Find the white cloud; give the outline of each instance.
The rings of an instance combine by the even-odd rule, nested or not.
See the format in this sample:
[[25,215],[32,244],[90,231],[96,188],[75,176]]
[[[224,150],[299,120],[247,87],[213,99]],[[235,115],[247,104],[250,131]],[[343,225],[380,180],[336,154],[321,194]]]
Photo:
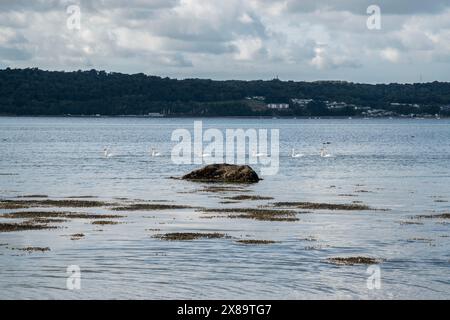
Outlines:
[[39,67],[49,69],[75,69],[94,68],[125,72],[141,72],[172,76],[254,79],[278,74],[282,77],[300,80],[335,78],[358,81],[409,81],[413,72],[429,73],[441,80],[450,80],[450,0],[430,0],[426,2],[415,0],[379,1],[383,16],[381,30],[371,31],[366,28],[366,6],[372,1],[360,0],[339,1],[335,0],[316,1],[310,0],[250,0],[245,2],[236,0],[129,0],[125,3],[118,0],[80,1],[82,14],[81,31],[66,29],[66,6],[75,2],[67,0],[41,0],[33,2],[22,0],[2,0],[0,4],[0,64],[15,67]]
[[386,48],[381,51],[380,54],[382,58],[390,62],[395,63],[399,62],[400,56],[400,54],[398,50],[393,48]]
[[237,51],[234,56],[236,60],[250,61],[254,59],[263,52],[263,44],[260,38],[242,38],[234,41],[233,40],[233,44],[237,47]]
[[239,18],[239,21],[244,24],[250,24],[254,22],[253,18],[246,13],[242,14]]
[[325,45],[319,45],[314,49],[315,55],[310,61],[311,65],[315,67],[320,70],[335,68],[346,67],[350,67],[352,68],[360,66],[358,62],[348,57],[343,51],[337,52],[331,52],[330,48]]

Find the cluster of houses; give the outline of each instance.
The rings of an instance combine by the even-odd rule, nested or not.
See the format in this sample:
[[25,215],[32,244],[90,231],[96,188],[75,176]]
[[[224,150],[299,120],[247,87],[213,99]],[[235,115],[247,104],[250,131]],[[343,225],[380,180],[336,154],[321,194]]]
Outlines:
[[[356,110],[358,114],[362,116],[373,117],[387,117],[394,116],[397,114],[392,111],[381,109],[375,109],[370,107],[358,106],[354,104],[350,104],[345,102],[331,101],[322,101],[328,109],[332,110],[347,109],[352,109]],[[307,99],[293,98],[288,102],[290,103],[282,102],[273,103],[275,102],[265,103],[266,108],[274,110],[286,110],[292,107],[299,109],[306,108],[308,104],[314,101],[314,99]],[[408,107],[420,109],[421,106],[418,104],[413,104],[393,102],[389,104],[392,107]],[[245,99],[263,102],[267,99],[263,96],[256,96],[252,97],[248,97]],[[450,114],[450,105],[440,107],[442,113]]]
[[[294,98],[290,99],[290,103],[267,103],[266,106],[269,109],[274,109],[279,110],[288,109],[292,106],[295,106],[297,108],[306,108],[308,104],[314,101],[313,99],[306,99]],[[327,107],[327,108],[332,109],[338,109],[351,107],[353,108],[357,108],[356,105],[348,104],[344,102],[328,101],[323,101]],[[256,96],[252,97],[247,97],[246,100],[253,100],[262,102],[265,101],[265,97],[261,96]]]
[[447,106],[441,106],[440,108],[441,112],[448,113],[450,113],[450,105],[445,105]]
[[[269,109],[275,109],[279,110],[288,109],[292,106],[291,105],[297,108],[306,108],[308,104],[314,101],[313,99],[304,99],[294,98],[290,100],[290,103],[267,103],[266,106]],[[328,101],[323,101],[328,109],[341,109],[350,107],[353,108],[357,108],[357,106],[352,104],[348,104],[344,102]],[[264,101],[266,97],[249,97],[246,99],[253,100]]]
[[269,103],[268,105],[267,103],[267,108],[272,109],[289,109],[289,104],[285,103]]

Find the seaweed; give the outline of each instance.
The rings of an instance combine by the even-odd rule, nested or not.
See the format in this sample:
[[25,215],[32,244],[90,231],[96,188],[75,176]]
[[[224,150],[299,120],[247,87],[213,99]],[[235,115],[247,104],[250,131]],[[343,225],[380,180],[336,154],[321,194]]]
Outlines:
[[95,225],[115,225],[119,224],[119,222],[113,221],[97,220],[98,221],[93,221],[92,224]]
[[109,215],[91,214],[75,212],[58,212],[54,211],[44,212],[35,212],[31,211],[29,212],[17,212],[4,214],[0,216],[0,218],[21,219],[26,219],[49,218],[58,218],[81,219],[107,219],[122,218],[125,216],[119,215]]
[[46,218],[38,217],[28,220],[29,221],[35,223],[41,223],[45,224],[56,223],[62,223],[67,222],[67,219],[50,218]]
[[66,208],[68,207],[81,208],[100,207],[114,205],[106,202],[99,201],[87,200],[58,200],[46,199],[44,200],[4,200],[0,201],[0,209],[14,209],[36,207],[55,207]]
[[224,199],[241,201],[246,200],[272,200],[275,198],[271,197],[264,196],[250,195],[238,195],[236,196],[228,197],[224,197]]
[[46,195],[30,194],[32,195],[23,195],[16,197],[19,198],[48,198],[48,196]]
[[50,251],[50,248],[48,247],[26,247],[24,248],[12,248],[12,250],[16,250],[25,251],[29,253],[34,252],[45,252]]
[[250,239],[246,239],[244,240],[237,240],[236,242],[241,244],[252,245],[264,245],[277,243],[276,241],[270,240],[262,240]]
[[253,219],[263,221],[275,221],[294,222],[300,220],[296,216],[297,213],[289,210],[275,210],[271,209],[249,208],[231,208],[209,209],[204,208],[200,210],[205,213],[224,213],[228,214],[228,218],[234,218]]
[[319,210],[342,210],[346,211],[361,210],[377,210],[363,204],[358,204],[354,203],[350,204],[336,204],[324,203],[302,202],[277,202],[272,205],[278,207],[292,207],[300,209]]
[[450,219],[450,213],[442,213],[442,214],[424,215],[419,215],[414,218],[423,219]]
[[225,234],[221,233],[180,233],[176,232],[178,233],[169,233],[152,236],[155,238],[168,241],[190,241],[198,239],[219,239],[224,238],[227,236]]
[[80,240],[86,236],[82,233],[77,233],[75,234],[70,235],[72,241],[73,240]]
[[21,223],[0,223],[0,232],[12,232],[23,231],[38,230],[53,229],[58,228],[54,226],[50,226],[46,224],[39,224],[28,222],[23,222]]
[[361,265],[359,264],[367,265],[378,264],[382,262],[384,260],[367,257],[358,256],[356,257],[339,257],[329,258],[327,259],[330,263],[338,265],[345,265],[349,266],[354,265]]
[[400,225],[423,225],[423,223],[414,221],[400,221]]
[[227,186],[217,186],[211,185],[213,186],[208,186],[203,188],[203,189],[197,190],[200,192],[217,193],[228,192],[248,192],[248,189],[244,188],[240,188],[235,186],[231,187]]
[[0,209],[5,209],[9,210],[14,209],[23,209],[28,208],[31,206],[21,203],[17,203],[11,202],[7,200],[3,200],[1,201],[0,202]]
[[159,204],[148,203],[144,204],[133,204],[126,206],[116,207],[112,208],[112,210],[117,211],[143,211],[162,210],[185,209],[189,208],[193,208],[193,207],[185,205],[177,205]]

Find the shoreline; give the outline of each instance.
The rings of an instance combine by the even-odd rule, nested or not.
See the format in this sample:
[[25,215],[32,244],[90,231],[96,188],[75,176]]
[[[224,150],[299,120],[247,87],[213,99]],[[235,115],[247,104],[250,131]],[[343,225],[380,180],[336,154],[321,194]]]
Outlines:
[[450,117],[436,117],[431,115],[418,117],[404,116],[374,117],[346,116],[333,116],[311,117],[304,117],[296,116],[298,117],[286,116],[180,116],[161,116],[131,115],[99,115],[101,116],[93,115],[0,115],[0,118],[132,118],[155,119],[271,119],[275,120],[280,119],[307,120],[321,120],[325,119],[348,120],[365,120],[378,119],[397,120],[401,119],[412,120],[443,120],[450,119]]

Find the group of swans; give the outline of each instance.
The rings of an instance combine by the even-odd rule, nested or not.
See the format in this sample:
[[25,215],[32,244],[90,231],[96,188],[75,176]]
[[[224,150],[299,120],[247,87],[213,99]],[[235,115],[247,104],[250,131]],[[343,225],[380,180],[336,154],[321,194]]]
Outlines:
[[[333,156],[326,150],[325,145],[330,143],[324,143],[322,148],[320,150],[320,156],[324,158],[328,158]],[[304,154],[296,152],[295,148],[292,148],[290,156],[292,157],[290,158],[300,158],[305,156]],[[109,158],[114,156],[113,155],[110,151],[110,147],[104,147],[103,152],[105,158]],[[253,150],[251,154],[252,156],[257,158],[260,157],[267,157],[267,154]],[[154,148],[151,148],[150,152],[150,156],[153,157],[157,157],[161,156],[161,153]],[[212,154],[208,153],[201,153],[197,155],[202,158],[208,158],[213,156]]]
[[[329,143],[324,143],[322,148],[320,150],[320,157],[325,158],[329,158],[333,156],[329,153],[325,147],[326,144],[331,144]],[[305,156],[305,155],[301,153],[297,153],[295,150],[295,148],[292,148],[291,153],[291,158],[300,158]]]
[[[105,158],[109,158],[113,157],[113,153],[111,152],[109,147],[104,147],[103,152]],[[157,149],[151,148],[150,152],[150,156],[153,157],[157,157],[161,156],[161,153],[156,150]]]

